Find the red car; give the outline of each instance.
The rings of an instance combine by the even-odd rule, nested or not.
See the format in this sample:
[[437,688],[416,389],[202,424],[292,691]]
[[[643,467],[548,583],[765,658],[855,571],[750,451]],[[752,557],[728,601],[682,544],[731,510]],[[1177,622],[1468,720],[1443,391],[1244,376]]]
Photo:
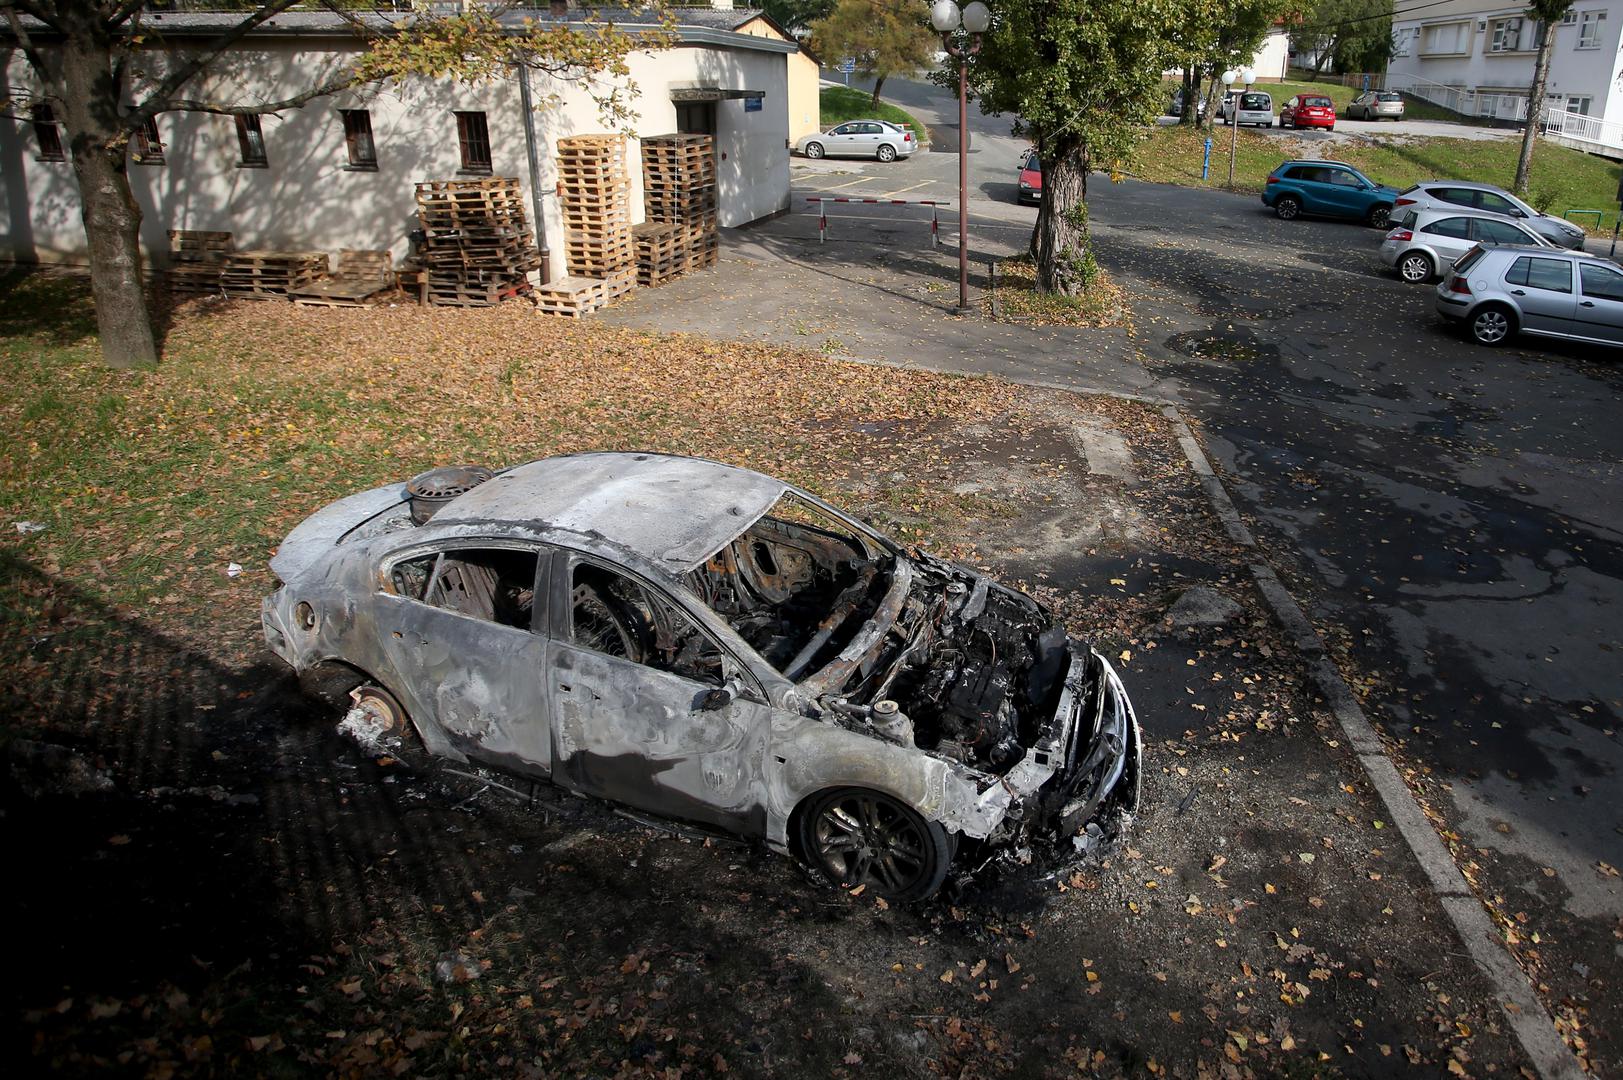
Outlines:
[[1280,109],[1280,127],[1308,128],[1317,127],[1333,131],[1337,117],[1332,100],[1327,96],[1302,94],[1291,98]]
[[1041,160],[1035,150],[1029,150],[1022,161],[1018,178],[1017,202],[1037,204],[1041,201],[1043,184]]

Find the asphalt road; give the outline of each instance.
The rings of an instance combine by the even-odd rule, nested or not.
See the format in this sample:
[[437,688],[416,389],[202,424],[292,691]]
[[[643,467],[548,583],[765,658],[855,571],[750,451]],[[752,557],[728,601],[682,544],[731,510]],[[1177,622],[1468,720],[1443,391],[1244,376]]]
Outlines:
[[[1133,293],[1140,359],[1193,413],[1239,504],[1392,741],[1416,791],[1437,814],[1463,868],[1517,932],[1556,1013],[1578,1022],[1604,1072],[1623,1071],[1616,1031],[1623,976],[1623,889],[1613,867],[1623,866],[1623,752],[1617,733],[1623,714],[1623,428],[1618,422],[1623,357],[1607,350],[1523,340],[1497,351],[1478,347],[1445,330],[1431,309],[1431,288],[1403,285],[1377,264],[1375,231],[1348,223],[1276,220],[1255,197],[1137,183],[1112,184],[1097,175],[1090,185],[1091,214],[1101,261]],[[996,254],[1023,248],[1035,211],[1013,205],[1014,166],[1021,148],[1002,119],[976,117],[971,170],[971,247]],[[921,198],[956,194],[955,154],[925,153],[895,164],[796,162],[797,196],[840,186],[837,194]],[[852,206],[830,222],[831,235],[858,235],[908,208]],[[886,86],[912,110],[953,105],[941,90]]]

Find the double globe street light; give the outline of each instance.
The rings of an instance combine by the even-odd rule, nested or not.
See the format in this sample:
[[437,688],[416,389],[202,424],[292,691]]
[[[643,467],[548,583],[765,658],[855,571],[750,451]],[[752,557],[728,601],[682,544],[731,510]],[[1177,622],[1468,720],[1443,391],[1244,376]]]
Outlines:
[[[1231,149],[1228,176],[1228,185],[1231,190],[1234,185],[1234,178],[1237,149],[1238,115],[1241,99],[1237,98],[1232,104],[1228,119],[1231,126]],[[1246,90],[1256,80],[1255,69],[1247,68],[1225,70],[1221,78],[1225,88],[1225,104],[1227,104],[1227,93],[1238,80]]]
[[[979,51],[982,35],[990,26],[990,11],[985,3],[975,0],[961,7],[953,0],[938,0],[931,7],[931,21],[933,28],[942,34],[944,51],[959,62],[959,302],[955,314],[966,315],[970,313],[967,290],[968,272],[967,232],[968,228],[967,195],[968,186],[967,163],[970,136],[967,125],[967,65],[970,57]],[[963,48],[954,43],[954,35],[960,28],[969,34],[969,44]]]

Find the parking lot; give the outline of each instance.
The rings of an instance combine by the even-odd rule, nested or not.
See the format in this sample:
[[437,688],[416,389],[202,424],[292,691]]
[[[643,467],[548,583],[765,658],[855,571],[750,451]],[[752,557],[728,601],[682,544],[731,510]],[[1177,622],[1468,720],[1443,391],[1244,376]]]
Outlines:
[[[1246,516],[1326,638],[1409,780],[1566,1030],[1584,1041],[1602,1074],[1623,1068],[1616,1032],[1623,896],[1614,868],[1623,860],[1617,727],[1623,704],[1618,613],[1623,597],[1622,437],[1613,419],[1623,379],[1612,352],[1524,339],[1493,351],[1466,342],[1434,316],[1430,285],[1405,285],[1377,262],[1378,231],[1350,223],[1277,220],[1255,197],[1093,178],[1090,214],[1101,260],[1133,298],[1130,330],[958,325],[944,311],[955,297],[954,228],[942,219],[943,249],[931,251],[919,207],[840,203],[819,246],[814,196],[922,199],[951,193],[953,154],[925,153],[886,168],[863,162],[797,163],[794,212],[740,238],[754,287],[707,297],[709,318],[767,287],[786,325],[853,355],[1175,398],[1194,413]],[[1015,139],[981,138],[972,177],[971,249],[983,255],[1023,248],[1035,210],[1012,204]],[[957,350],[929,328],[952,323]],[[765,324],[740,324],[740,334],[759,335]]]

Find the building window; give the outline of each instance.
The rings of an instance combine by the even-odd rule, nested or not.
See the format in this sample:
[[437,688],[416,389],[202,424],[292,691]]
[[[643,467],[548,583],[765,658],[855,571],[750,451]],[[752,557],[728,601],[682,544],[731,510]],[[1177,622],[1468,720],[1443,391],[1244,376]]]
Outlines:
[[1509,18],[1494,21],[1491,25],[1492,33],[1490,47],[1490,53],[1521,51],[1521,37],[1523,22],[1522,18]]
[[66,157],[58,125],[52,108],[48,103],[38,102],[31,107],[31,119],[39,146],[37,161],[64,161]]
[[1413,30],[1413,37],[1409,28],[1405,28],[1393,32],[1393,57],[1405,57],[1410,55],[1411,43],[1418,34],[1419,30]]
[[492,157],[486,117],[484,112],[455,112],[456,118],[462,171],[489,174],[492,170]]
[[1575,115],[1589,116],[1593,103],[1593,97],[1589,95],[1569,95],[1566,99],[1566,111]]
[[1575,9],[1569,8],[1563,15],[1561,21],[1561,25],[1573,25],[1577,23],[1578,19],[1578,14]]
[[140,164],[160,166],[165,164],[164,147],[154,118],[149,118],[133,134],[131,143],[134,160]]
[[1606,14],[1605,10],[1583,12],[1580,18],[1578,39],[1576,47],[1580,49],[1596,49],[1600,47],[1601,25],[1605,18]]
[[344,127],[349,165],[351,169],[377,170],[377,159],[368,110],[340,110]]
[[268,158],[259,115],[236,115],[235,121],[240,153],[239,167],[262,168],[268,167]]
[[1467,44],[1471,24],[1467,22],[1454,22],[1427,26],[1423,29],[1421,55],[1461,55],[1468,52]]

